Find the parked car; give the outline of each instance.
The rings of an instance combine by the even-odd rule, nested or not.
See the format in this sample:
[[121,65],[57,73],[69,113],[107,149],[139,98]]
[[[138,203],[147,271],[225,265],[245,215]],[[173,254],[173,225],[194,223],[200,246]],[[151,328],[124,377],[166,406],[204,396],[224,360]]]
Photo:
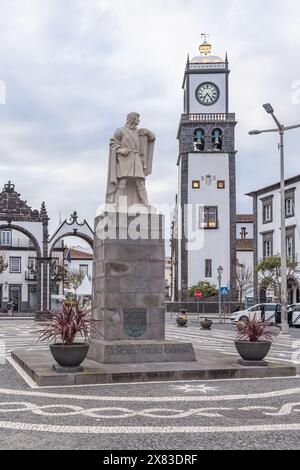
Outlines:
[[[290,327],[300,328],[300,305],[299,303],[297,304],[293,304],[288,306],[288,322]],[[276,324],[281,324],[281,309],[279,309],[276,315]]]
[[246,322],[255,318],[263,322],[269,322],[275,324],[277,323],[278,313],[281,309],[281,305],[277,303],[268,303],[264,304],[258,304],[254,306],[247,309],[236,312],[232,314],[231,319],[232,322],[240,322],[238,321]]

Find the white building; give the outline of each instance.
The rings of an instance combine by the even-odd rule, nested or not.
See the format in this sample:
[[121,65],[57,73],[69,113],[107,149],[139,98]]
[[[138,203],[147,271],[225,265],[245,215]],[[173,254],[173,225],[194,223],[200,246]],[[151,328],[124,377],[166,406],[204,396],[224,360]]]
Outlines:
[[[280,255],[281,249],[281,232],[280,228],[281,224],[280,216],[281,210],[281,197],[280,182],[272,185],[259,189],[248,194],[253,200],[254,224],[254,264],[255,266],[268,257]],[[300,228],[299,224],[300,210],[300,174],[286,180],[285,204],[286,218],[286,240],[287,256],[300,262]],[[288,303],[293,303],[300,302],[300,263],[298,266],[293,277],[289,281],[288,289],[289,293]],[[258,280],[256,276],[255,281],[255,300],[261,302],[265,301],[266,295],[266,291],[258,285]]]
[[90,280],[92,279],[93,267],[93,254],[91,249],[89,248],[86,249],[82,247],[69,247],[71,248],[66,247],[64,252],[65,266],[68,272],[72,272],[81,273],[85,278],[86,274]]
[[[35,314],[38,318],[48,315],[47,310],[53,307],[52,296],[62,296],[63,290],[64,275],[61,275],[57,267],[63,268],[64,262],[64,239],[68,237],[76,237],[85,240],[92,248],[93,244],[94,234],[86,220],[79,222],[77,212],[73,213],[70,219],[62,222],[54,234],[50,238],[48,229],[49,219],[46,208],[43,202],[40,210],[33,210],[15,189],[15,185],[9,182],[0,193],[0,261],[3,266],[8,268],[0,270],[0,315],[6,314],[8,301],[14,300],[16,311],[26,314]],[[82,260],[82,265],[90,265],[91,261]],[[91,269],[82,266],[82,269],[89,270],[91,276]],[[91,258],[87,254],[85,258]]]

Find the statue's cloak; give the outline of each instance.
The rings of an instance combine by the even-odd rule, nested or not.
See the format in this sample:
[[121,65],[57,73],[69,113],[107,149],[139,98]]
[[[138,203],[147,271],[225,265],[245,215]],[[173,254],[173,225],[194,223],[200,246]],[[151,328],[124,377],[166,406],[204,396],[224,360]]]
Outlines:
[[[106,204],[114,204],[115,200],[114,196],[118,186],[118,179],[123,177],[140,178],[144,178],[148,176],[152,173],[154,146],[154,140],[150,141],[147,135],[145,136],[139,136],[135,138],[126,128],[121,128],[116,131],[113,138],[110,141],[109,163],[108,170],[108,175],[106,199]],[[131,161],[132,157],[138,163],[137,168],[134,173],[127,172],[128,166],[126,170],[126,160]],[[121,157],[117,154],[122,147],[130,150],[130,153],[128,157]],[[143,170],[143,162],[147,168]],[[122,165],[122,161],[119,160],[123,160],[123,168]]]

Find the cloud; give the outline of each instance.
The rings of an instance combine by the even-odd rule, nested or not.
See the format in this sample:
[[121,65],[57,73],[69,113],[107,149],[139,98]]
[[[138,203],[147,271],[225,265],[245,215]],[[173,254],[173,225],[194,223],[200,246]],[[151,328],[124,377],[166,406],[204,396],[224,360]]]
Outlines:
[[[75,209],[92,223],[97,208],[104,199],[109,138],[117,127],[123,124],[127,111],[136,110],[142,114],[142,123],[156,133],[157,140],[154,172],[149,181],[150,198],[156,203],[173,203],[177,189],[177,169],[178,145],[176,138],[178,124],[182,110],[182,81],[187,54],[196,55],[202,32],[209,31],[215,54],[224,56],[228,50],[231,68],[230,85],[230,107],[237,115],[237,173],[239,211],[251,210],[251,202],[242,194],[279,179],[279,168],[276,136],[248,137],[250,128],[268,127],[272,124],[260,105],[270,100],[286,124],[299,121],[299,106],[292,102],[293,82],[300,79],[300,65],[297,59],[300,42],[298,23],[300,4],[295,0],[285,0],[283,15],[282,3],[277,0],[254,0],[250,3],[233,0],[214,0],[208,3],[202,0],[123,0],[71,0],[67,2],[36,0],[2,0],[0,24],[2,39],[0,54],[1,73],[0,78],[6,84],[6,105],[0,106],[0,164],[2,185],[9,179],[16,183],[18,191],[36,208],[45,199],[55,227],[60,211],[66,216]],[[287,175],[298,173],[298,135],[296,130],[287,137]]]

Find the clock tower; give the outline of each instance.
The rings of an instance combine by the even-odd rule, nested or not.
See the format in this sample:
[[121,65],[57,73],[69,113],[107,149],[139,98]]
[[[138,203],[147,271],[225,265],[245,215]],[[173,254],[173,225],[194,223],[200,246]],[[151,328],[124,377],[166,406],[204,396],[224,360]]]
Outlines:
[[178,133],[179,146],[178,171],[179,176],[177,226],[178,238],[177,269],[178,277],[177,282],[178,296],[181,301],[186,298],[188,288],[200,281],[207,281],[218,286],[218,267],[223,266],[222,286],[230,288],[232,293],[236,288],[236,195],[235,132],[236,121],[235,114],[229,113],[229,68],[227,54],[225,59],[211,54],[212,47],[207,40],[206,34],[200,48],[200,55],[188,60],[186,66],[183,85],[184,93],[184,111],[181,117]]

